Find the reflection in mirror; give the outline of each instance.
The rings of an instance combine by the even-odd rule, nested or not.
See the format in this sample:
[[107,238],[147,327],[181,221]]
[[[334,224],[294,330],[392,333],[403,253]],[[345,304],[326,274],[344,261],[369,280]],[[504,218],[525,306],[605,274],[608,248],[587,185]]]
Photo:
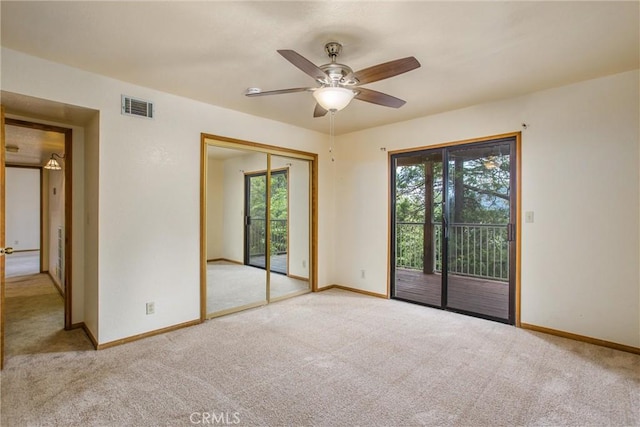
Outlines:
[[253,204],[253,211],[258,212],[260,203],[263,209],[266,204],[266,193],[263,184],[261,193],[258,181],[254,182],[253,191],[247,191],[247,184],[252,185],[250,177],[253,172],[267,170],[267,155],[263,153],[218,147],[207,145],[206,187],[206,258],[207,262],[206,285],[206,309],[208,317],[227,313],[267,303],[267,272],[262,268],[250,265],[247,247],[252,243],[254,248],[264,247],[265,232],[250,235],[251,221],[251,212],[247,210],[247,204]]
[[310,269],[310,196],[310,166],[309,161],[298,159],[271,155],[271,185],[270,218],[271,245],[270,256],[270,301],[310,291],[309,273]]

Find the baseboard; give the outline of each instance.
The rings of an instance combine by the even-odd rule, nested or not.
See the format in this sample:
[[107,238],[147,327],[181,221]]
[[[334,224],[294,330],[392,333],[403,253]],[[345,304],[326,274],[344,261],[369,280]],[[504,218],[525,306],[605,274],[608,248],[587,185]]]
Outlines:
[[331,289],[339,289],[352,292],[366,295],[379,298],[388,299],[388,296],[384,294],[381,294],[368,291],[349,287],[341,285],[333,284],[317,289],[317,292],[325,291]]
[[101,350],[139,340],[153,336],[162,334],[176,330],[196,325],[203,322],[199,319],[187,322],[156,330],[136,335],[102,344],[97,344],[96,349]]
[[208,258],[207,263],[212,262],[222,261],[240,265],[244,265],[244,262],[241,262],[225,258],[216,258],[214,259],[209,259]]
[[83,330],[91,342],[95,350],[96,349],[97,351],[97,346],[98,346],[96,338],[94,337],[92,333],[89,329],[84,322],[80,322],[71,325],[70,330],[79,329],[83,329]]
[[309,278],[293,275],[287,275],[287,277],[298,280],[305,281],[309,281]]
[[58,291],[60,295],[64,298],[64,291],[54,278],[48,270],[46,273],[50,278],[55,287]]
[[635,347],[599,339],[554,329],[539,326],[525,323],[521,323],[520,326],[523,329],[535,331],[583,342],[622,351],[636,354],[640,354],[640,348]]

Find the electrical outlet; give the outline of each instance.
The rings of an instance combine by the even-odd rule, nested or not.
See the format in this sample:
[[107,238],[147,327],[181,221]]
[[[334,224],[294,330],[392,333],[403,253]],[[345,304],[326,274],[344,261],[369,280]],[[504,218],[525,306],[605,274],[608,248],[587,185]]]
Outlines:
[[15,246],[18,246],[19,245],[19,241],[17,240],[15,240],[14,243]]
[[303,260],[302,263],[302,268],[306,268],[306,260]]
[[147,302],[146,305],[146,314],[149,315],[154,314],[155,312],[155,302]]
[[365,269],[361,270],[361,278],[364,279],[365,279],[365,270],[363,270]]

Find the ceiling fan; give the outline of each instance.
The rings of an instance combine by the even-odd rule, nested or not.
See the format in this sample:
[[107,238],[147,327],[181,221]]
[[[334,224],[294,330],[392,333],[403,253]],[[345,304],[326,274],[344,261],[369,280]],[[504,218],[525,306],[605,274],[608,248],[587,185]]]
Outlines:
[[342,50],[342,45],[337,42],[330,42],[325,45],[325,51],[331,60],[328,64],[317,66],[293,50],[277,50],[281,55],[295,66],[316,80],[321,85],[317,87],[310,87],[263,91],[258,88],[248,88],[245,95],[251,97],[301,92],[311,92],[317,102],[314,112],[314,117],[322,117],[329,111],[339,111],[348,105],[353,98],[371,103],[394,108],[399,108],[407,102],[384,93],[361,87],[363,85],[395,76],[420,67],[420,63],[412,56],[380,64],[354,72],[349,66],[335,62]]

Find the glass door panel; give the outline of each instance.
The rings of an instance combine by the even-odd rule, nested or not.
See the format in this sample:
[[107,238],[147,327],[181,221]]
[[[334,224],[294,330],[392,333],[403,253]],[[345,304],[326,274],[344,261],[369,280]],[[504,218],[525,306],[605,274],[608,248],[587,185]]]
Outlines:
[[442,307],[442,250],[443,168],[443,157],[442,150],[432,150],[421,154],[394,158],[395,180],[394,243],[395,255],[393,285],[393,297],[435,306]]
[[504,320],[510,319],[510,285],[511,269],[510,242],[513,230],[513,207],[511,202],[512,174],[511,154],[512,142],[504,142],[449,150],[447,164],[447,196],[446,229],[447,253],[445,283],[447,308],[479,314],[483,316]]
[[278,299],[310,291],[309,271],[310,251],[310,161],[271,155],[271,171],[270,230],[271,239],[270,260],[270,300]]
[[[267,164],[267,154],[209,145],[207,149],[206,184],[206,261],[206,309],[208,317],[219,315],[267,303],[267,271],[245,264],[246,232],[247,214],[245,192],[246,178],[245,171],[266,170]],[[256,189],[255,205],[259,205],[260,194]],[[251,241],[258,241],[255,247],[260,248],[259,235]],[[255,212],[260,211],[259,207],[255,207]],[[264,199],[261,206],[265,206]]]
[[245,264],[256,267],[266,268],[266,244],[267,228],[266,217],[267,199],[266,184],[267,186],[266,172],[261,172],[254,174],[245,174]]

